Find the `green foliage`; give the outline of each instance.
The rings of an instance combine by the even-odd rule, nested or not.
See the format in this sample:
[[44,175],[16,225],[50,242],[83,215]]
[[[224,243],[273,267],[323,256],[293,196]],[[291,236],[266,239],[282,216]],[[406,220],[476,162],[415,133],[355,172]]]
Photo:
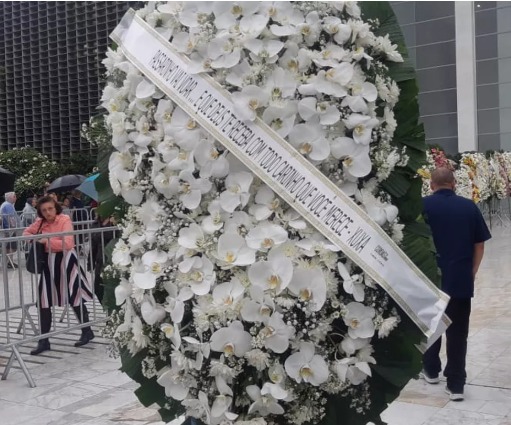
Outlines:
[[15,148],[8,151],[4,151],[0,152],[0,166],[5,168],[10,171],[16,176],[15,185],[15,190],[20,201],[32,195],[42,193],[46,183],[50,182],[61,175],[61,168],[57,162],[51,160],[45,155],[32,148]]

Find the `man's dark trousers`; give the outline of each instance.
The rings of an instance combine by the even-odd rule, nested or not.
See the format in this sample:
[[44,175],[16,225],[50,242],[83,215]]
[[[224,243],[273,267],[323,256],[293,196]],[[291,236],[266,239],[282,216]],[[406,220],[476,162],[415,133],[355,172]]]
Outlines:
[[[466,364],[467,342],[469,327],[469,319],[471,311],[471,298],[451,298],[446,309],[446,315],[451,319],[452,323],[448,328],[446,332],[447,346],[446,344],[447,356],[447,363],[444,371],[444,375],[447,379],[447,385],[451,392],[456,393],[463,393],[464,386],[466,379]],[[441,363],[439,355],[441,344],[441,337],[424,353],[423,360],[424,370],[429,377],[437,377],[441,370]]]

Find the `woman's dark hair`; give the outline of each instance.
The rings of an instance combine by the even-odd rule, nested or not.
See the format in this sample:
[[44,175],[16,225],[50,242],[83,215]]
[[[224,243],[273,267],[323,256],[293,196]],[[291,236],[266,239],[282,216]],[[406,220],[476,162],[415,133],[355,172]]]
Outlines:
[[48,196],[44,196],[37,200],[36,208],[38,217],[44,219],[44,217],[41,212],[41,208],[42,204],[49,203],[53,203],[55,207],[57,215],[61,214],[63,210],[62,209],[61,205],[52,198],[52,197]]

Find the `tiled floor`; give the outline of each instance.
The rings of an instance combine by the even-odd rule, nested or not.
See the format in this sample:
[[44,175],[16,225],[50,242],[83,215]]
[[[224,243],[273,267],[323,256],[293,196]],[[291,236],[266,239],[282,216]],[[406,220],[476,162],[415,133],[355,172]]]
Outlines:
[[[465,391],[466,399],[462,402],[450,402],[444,391],[444,383],[429,385],[422,381],[411,381],[399,397],[382,415],[389,425],[511,425],[511,317],[508,313],[511,309],[511,227],[493,228],[494,238],[487,244],[485,257],[476,284],[476,295],[473,306],[468,358],[468,384]],[[136,425],[160,424],[156,410],[142,407],[132,392],[137,387],[128,378],[118,371],[119,361],[108,357],[106,341],[98,337],[88,346],[77,349],[72,345],[78,334],[59,337],[55,342],[59,350],[37,358],[37,363],[29,363],[30,370],[37,384],[36,388],[29,388],[21,370],[13,370],[6,381],[0,381],[0,425],[6,425]],[[35,360],[32,356],[26,355],[31,348],[25,346],[22,350],[26,359]],[[0,356],[0,374],[5,361],[5,351]]]

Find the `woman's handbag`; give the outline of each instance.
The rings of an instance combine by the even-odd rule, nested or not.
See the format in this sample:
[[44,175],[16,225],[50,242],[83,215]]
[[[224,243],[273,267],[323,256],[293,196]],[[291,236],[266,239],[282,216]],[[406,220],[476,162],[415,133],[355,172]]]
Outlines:
[[[31,245],[26,262],[26,268],[28,272],[36,274],[40,273],[43,270],[45,261],[45,245],[39,242],[33,242]],[[37,234],[40,232],[43,222],[42,220],[40,225]]]

